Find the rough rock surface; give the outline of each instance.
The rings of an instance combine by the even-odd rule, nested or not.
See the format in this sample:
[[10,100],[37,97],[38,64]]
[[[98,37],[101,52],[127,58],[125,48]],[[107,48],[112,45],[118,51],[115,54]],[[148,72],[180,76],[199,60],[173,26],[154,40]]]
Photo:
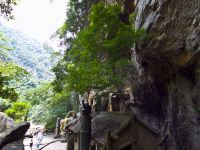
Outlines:
[[140,104],[142,109],[146,110],[162,120],[163,124],[167,124],[167,128],[165,132],[167,149],[172,150],[198,150],[200,146],[200,117],[199,113],[200,95],[200,57],[199,59],[200,51],[200,0],[195,0],[135,0],[137,16],[136,21],[136,27],[139,28],[144,27],[151,36],[148,40],[141,45],[136,46],[134,56],[137,61],[139,67],[140,77],[139,88],[136,89],[134,93],[138,97],[135,97],[135,101]]
[[0,112],[0,149],[3,150],[24,150],[23,141],[23,137],[30,126],[28,122],[21,123],[19,124],[15,124],[14,120],[6,116],[4,113]]
[[163,140],[167,150],[198,150],[200,146],[200,63],[200,0],[106,0],[108,4],[114,3],[118,3],[123,6],[124,13],[130,14],[130,11],[133,11],[133,4],[136,12],[136,20],[135,22],[136,28],[145,28],[150,36],[142,45],[136,45],[133,51],[133,61],[137,69],[137,73],[139,77],[137,83],[133,83],[133,93],[134,97],[129,104],[129,108],[135,113],[137,117],[147,123],[151,127],[158,129],[163,136]]

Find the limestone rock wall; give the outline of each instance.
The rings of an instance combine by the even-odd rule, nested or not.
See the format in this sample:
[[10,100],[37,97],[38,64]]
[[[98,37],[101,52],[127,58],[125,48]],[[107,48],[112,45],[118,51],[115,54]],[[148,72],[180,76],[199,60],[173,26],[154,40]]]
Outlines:
[[[138,117],[152,127],[159,130],[163,137],[163,142],[166,146],[166,150],[198,150],[200,146],[200,114],[199,110],[200,106],[200,27],[200,0],[123,0],[119,1],[115,0],[107,0],[109,4],[118,2],[121,6],[122,4],[124,13],[130,13],[130,11],[136,11],[136,20],[135,22],[136,28],[145,28],[151,37],[142,44],[134,46],[132,58],[135,66],[136,66],[139,79],[136,84],[133,81],[133,93],[134,97],[129,107]],[[131,5],[126,5],[128,3]]]
[[[138,101],[143,101],[143,105],[149,98],[152,104],[159,104],[160,111],[158,112],[162,115],[158,116],[167,124],[167,129],[165,133],[167,137],[166,141],[167,149],[186,150],[190,149],[193,150],[198,150],[200,145],[200,118],[199,113],[200,91],[199,87],[200,83],[199,77],[200,77],[199,71],[200,57],[199,59],[200,49],[200,1],[198,0],[151,0],[137,0],[136,5],[136,10],[137,14],[136,23],[137,28],[144,27],[151,36],[151,38],[141,45],[138,45],[135,50],[136,55],[138,62],[142,69],[141,80],[147,84],[146,89],[150,94],[153,93],[153,100],[150,96],[145,102],[144,97],[139,97]],[[149,92],[153,90],[153,92]]]

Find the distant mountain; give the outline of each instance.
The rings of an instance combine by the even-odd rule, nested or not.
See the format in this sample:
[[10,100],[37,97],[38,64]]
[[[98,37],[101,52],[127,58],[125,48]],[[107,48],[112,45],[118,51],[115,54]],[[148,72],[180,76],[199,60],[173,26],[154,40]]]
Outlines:
[[45,44],[43,44],[34,39],[31,38],[27,36],[21,32],[20,31],[9,28],[0,23],[0,31],[4,32],[5,36],[9,39],[9,44],[14,50],[9,51],[9,59],[11,59],[17,64],[23,67],[37,79],[41,80],[45,80],[52,79],[54,76],[53,71],[52,73],[51,69],[53,65],[52,57],[51,56],[54,51],[52,48]]

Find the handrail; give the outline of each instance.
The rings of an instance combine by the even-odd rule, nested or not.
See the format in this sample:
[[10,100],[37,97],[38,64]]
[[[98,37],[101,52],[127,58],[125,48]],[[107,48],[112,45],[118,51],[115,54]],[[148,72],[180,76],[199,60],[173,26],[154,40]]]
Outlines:
[[59,141],[59,139],[52,141],[43,146],[44,147],[39,148],[39,150],[41,150],[47,146],[55,142]]

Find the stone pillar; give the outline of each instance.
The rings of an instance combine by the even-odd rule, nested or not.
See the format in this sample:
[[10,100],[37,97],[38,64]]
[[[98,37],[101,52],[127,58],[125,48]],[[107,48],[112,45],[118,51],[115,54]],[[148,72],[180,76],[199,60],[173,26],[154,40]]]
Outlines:
[[91,111],[91,106],[87,104],[84,104],[84,102],[82,102],[83,104],[81,112],[81,120],[80,118],[81,123],[80,136],[80,150],[89,150],[91,138],[91,119],[90,115]]
[[61,120],[58,116],[56,123],[55,135],[54,138],[59,138],[60,136],[60,120]]

